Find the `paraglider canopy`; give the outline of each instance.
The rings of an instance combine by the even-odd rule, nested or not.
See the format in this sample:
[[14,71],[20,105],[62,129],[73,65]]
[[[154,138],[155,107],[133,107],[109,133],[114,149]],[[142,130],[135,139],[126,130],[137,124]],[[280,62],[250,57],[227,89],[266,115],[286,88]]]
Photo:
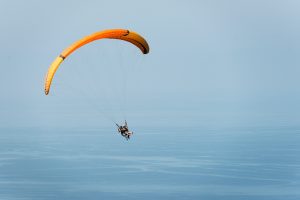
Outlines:
[[45,83],[45,94],[48,95],[49,93],[50,88],[52,80],[56,71],[59,67],[63,60],[67,58],[70,54],[78,49],[83,46],[96,40],[103,39],[116,39],[125,41],[129,42],[137,47],[141,50],[143,54],[147,54],[149,51],[149,46],[146,40],[141,36],[138,33],[123,29],[108,29],[110,30],[106,30],[94,33],[79,40],[75,42],[64,50],[53,62],[50,66],[47,73]]

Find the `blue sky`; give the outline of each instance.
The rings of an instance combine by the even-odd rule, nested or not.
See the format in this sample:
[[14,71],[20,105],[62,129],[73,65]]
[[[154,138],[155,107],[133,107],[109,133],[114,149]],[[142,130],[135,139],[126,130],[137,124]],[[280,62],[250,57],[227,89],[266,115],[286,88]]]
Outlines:
[[[300,30],[298,9],[300,5],[298,1],[151,1],[121,1],[117,3],[106,1],[86,1],[82,2],[60,1],[0,1],[0,25],[1,29],[0,48],[1,65],[0,84],[1,97],[0,102],[0,125],[5,127],[10,126],[50,126],[69,120],[68,116],[78,115],[76,120],[87,126],[96,122],[84,123],[86,115],[93,111],[83,106],[81,111],[76,89],[65,91],[75,79],[82,89],[89,88],[88,73],[84,76],[77,76],[73,66],[102,66],[107,51],[113,51],[121,46],[122,52],[131,51],[123,57],[122,65],[126,65],[135,59],[139,60],[140,53],[126,44],[104,42],[94,44],[73,55],[60,69],[53,95],[48,97],[43,95],[43,82],[46,71],[50,63],[65,47],[81,37],[96,31],[111,28],[127,28],[138,32],[148,40],[151,49],[150,54],[142,58],[140,67],[135,67],[129,77],[128,90],[128,113],[138,111],[165,111],[164,118],[179,116],[180,120],[195,117],[205,117],[222,121],[230,117],[234,120],[257,121],[272,117],[271,123],[283,123],[297,124],[299,117],[299,47],[299,36]],[[185,116],[180,113],[191,109],[195,114]],[[115,58],[108,56],[110,60],[109,65],[114,65]],[[111,94],[110,100],[117,98],[117,94]],[[77,122],[72,120],[65,126],[70,126]],[[107,107],[106,103],[97,103],[101,107]],[[155,115],[144,120],[155,120]],[[113,72],[111,74],[103,77],[109,78]],[[68,74],[73,74],[72,80]],[[201,123],[196,120],[194,124]],[[101,89],[112,87],[108,86]]]

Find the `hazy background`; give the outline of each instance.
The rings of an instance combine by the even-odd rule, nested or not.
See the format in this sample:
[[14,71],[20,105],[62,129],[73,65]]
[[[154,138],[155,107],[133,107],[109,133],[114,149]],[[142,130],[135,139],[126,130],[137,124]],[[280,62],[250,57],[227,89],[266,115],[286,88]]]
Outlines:
[[[257,199],[270,198],[286,199],[299,197],[299,152],[300,88],[299,70],[300,1],[295,1],[129,1],[0,1],[0,57],[1,61],[0,84],[0,134],[1,138],[0,159],[0,169],[3,198],[51,199],[53,194],[56,199],[86,199],[86,193],[74,194],[80,184],[91,197],[122,198],[108,193],[115,192],[115,185],[132,185],[122,190],[133,192],[138,185],[142,195],[121,197],[125,199],[164,197],[174,198],[174,191],[181,192],[178,198],[197,198],[202,195],[208,200],[211,194],[229,195],[231,199],[244,197],[230,195],[262,195]],[[123,28],[136,31],[146,38],[150,46],[150,53],[144,56],[132,45],[118,41],[98,41],[83,48],[69,57],[57,72],[50,95],[45,97],[43,90],[43,81],[49,65],[62,50],[76,40],[91,33],[110,28]],[[126,117],[136,134],[128,144],[115,134],[111,119],[119,121]],[[241,170],[241,174],[232,172],[240,181],[233,184],[223,172],[228,163],[236,163],[234,169]],[[124,172],[117,167],[123,160],[124,155],[133,165],[120,183],[118,177]],[[187,165],[197,172],[190,176],[179,177],[179,171]],[[161,171],[170,171],[168,160],[179,169],[170,178]],[[204,170],[203,165],[209,160],[209,164],[218,163],[220,168],[209,167],[211,173]],[[112,176],[98,174],[100,168],[104,172],[113,168],[117,172]],[[45,165],[54,167],[44,171],[47,177],[37,171]],[[73,154],[84,155],[83,161],[77,164],[71,163],[83,157],[73,158]],[[141,172],[140,182],[132,184],[137,171]],[[268,180],[272,180],[258,191],[257,184]],[[248,180],[253,174],[258,177],[255,183]],[[44,183],[44,192],[35,194]],[[261,172],[261,168],[273,171],[267,174]],[[207,180],[200,174],[212,174]],[[122,74],[126,74],[126,88],[123,81]],[[126,103],[121,97],[126,90]],[[164,189],[168,192],[162,195],[158,192]],[[72,171],[69,166],[80,166]],[[105,159],[109,159],[107,165],[102,165]],[[86,158],[91,168],[86,168]],[[158,196],[145,195],[149,192]],[[120,150],[112,152],[111,147]],[[86,173],[91,179],[84,179]],[[173,182],[175,186],[168,188]],[[158,164],[153,168],[153,162]],[[27,183],[32,183],[30,188]]]
[[[230,118],[260,121],[277,115],[279,121],[270,123],[290,123],[297,124],[299,117],[299,77],[299,22],[298,1],[187,1],[130,1],[114,3],[95,1],[76,2],[60,1],[28,1],[24,2],[10,1],[1,1],[1,50],[1,115],[1,126],[50,126],[54,117],[63,119],[53,111],[54,101],[61,110],[68,102],[63,101],[61,95],[56,98],[43,96],[43,83],[46,70],[55,57],[68,45],[80,38],[95,31],[111,28],[127,28],[137,31],[147,39],[151,49],[150,54],[143,58],[142,67],[135,71],[134,78],[138,84],[139,88],[130,88],[135,93],[134,100],[142,105],[143,109],[170,110],[175,111],[191,109],[219,118],[222,112],[222,121]],[[99,69],[105,57],[97,56],[97,48],[103,52],[111,45],[101,46],[102,42],[83,49],[81,54],[73,54],[58,72],[61,76],[72,71],[71,61],[77,59],[86,69],[90,63],[99,62]],[[86,84],[85,77],[81,77],[80,82]]]

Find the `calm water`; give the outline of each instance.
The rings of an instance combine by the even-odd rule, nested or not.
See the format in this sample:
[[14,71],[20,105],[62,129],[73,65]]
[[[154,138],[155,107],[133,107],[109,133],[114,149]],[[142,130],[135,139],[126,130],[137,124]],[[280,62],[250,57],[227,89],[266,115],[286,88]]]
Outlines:
[[35,128],[17,129],[1,129],[0,140],[0,199],[11,200],[29,199],[36,200],[61,199],[67,200],[92,199],[185,199],[274,199],[300,199],[300,127],[290,127],[275,128],[269,127],[260,128],[254,127],[207,129],[195,127],[167,128],[159,127],[141,127],[131,140],[127,141],[122,138],[111,129],[71,130],[47,130]]

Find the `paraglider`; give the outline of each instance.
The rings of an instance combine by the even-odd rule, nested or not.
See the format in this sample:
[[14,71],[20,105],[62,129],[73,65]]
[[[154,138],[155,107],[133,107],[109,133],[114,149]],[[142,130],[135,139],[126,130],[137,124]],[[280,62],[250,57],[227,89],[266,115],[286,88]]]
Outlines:
[[[94,33],[83,38],[75,42],[64,50],[52,63],[50,66],[46,75],[44,90],[45,94],[48,95],[49,93],[52,81],[57,70],[61,64],[68,56],[81,47],[96,40],[105,39],[111,39],[122,40],[130,43],[134,45],[138,48],[140,49],[143,54],[147,54],[149,51],[149,46],[147,42],[142,36],[135,32],[123,29],[108,29],[110,30],[106,30]],[[118,130],[121,134],[123,136],[128,140],[132,134],[133,132],[128,131],[128,127],[125,119],[125,124],[124,126],[120,126],[116,123],[117,127],[118,125]]]
[[130,131],[129,132],[128,124],[127,126],[127,122],[125,119],[125,123],[122,127],[122,125],[118,125],[116,122],[116,126],[118,127],[118,132],[124,137],[128,140],[130,139],[130,136],[134,133]]

